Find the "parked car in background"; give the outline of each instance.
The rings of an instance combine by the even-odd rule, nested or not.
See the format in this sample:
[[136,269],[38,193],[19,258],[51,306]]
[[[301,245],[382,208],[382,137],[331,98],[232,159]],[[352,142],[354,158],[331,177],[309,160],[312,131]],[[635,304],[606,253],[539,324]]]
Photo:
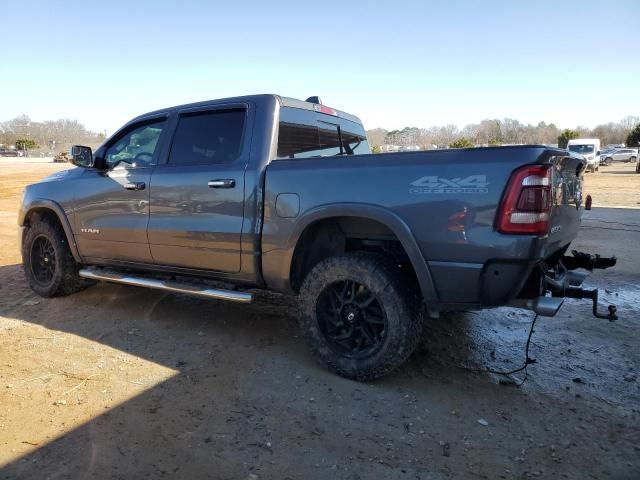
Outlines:
[[0,149],[0,157],[15,157],[19,156],[17,151],[16,150],[8,149]]
[[605,162],[610,163],[614,161],[631,162],[636,162],[638,154],[638,149],[626,148],[619,148],[607,152],[601,153],[601,157]]
[[54,163],[67,162],[69,161],[68,153],[66,152],[60,152],[53,157],[53,161]]
[[575,139],[569,140],[567,147],[568,150],[583,156],[587,163],[587,171],[595,172],[595,171],[599,170],[600,160],[600,139],[589,139],[585,138],[583,139]]
[[600,158],[600,165],[603,166],[608,166],[611,164],[611,160],[608,156],[608,154],[616,150],[616,148],[612,148],[611,147],[607,148],[603,148],[601,151]]

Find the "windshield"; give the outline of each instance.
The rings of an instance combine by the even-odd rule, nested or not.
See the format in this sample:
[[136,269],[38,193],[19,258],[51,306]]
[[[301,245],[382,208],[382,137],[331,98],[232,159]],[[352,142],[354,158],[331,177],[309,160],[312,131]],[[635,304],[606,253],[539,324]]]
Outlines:
[[581,154],[590,154],[594,152],[594,145],[592,144],[586,144],[582,145],[578,144],[573,144],[575,145],[569,145],[569,150],[576,153]]

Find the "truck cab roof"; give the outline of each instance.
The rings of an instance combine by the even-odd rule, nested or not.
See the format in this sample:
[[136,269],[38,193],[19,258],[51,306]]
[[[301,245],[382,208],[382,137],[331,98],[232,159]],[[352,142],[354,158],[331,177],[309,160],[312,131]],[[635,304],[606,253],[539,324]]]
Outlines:
[[134,118],[128,124],[140,121],[153,116],[168,115],[176,111],[181,110],[211,106],[217,106],[225,104],[253,102],[259,104],[264,104],[276,102],[281,106],[315,111],[343,118],[361,124],[361,120],[356,116],[321,104],[310,102],[288,97],[284,97],[276,94],[258,94],[254,95],[240,96],[208,100],[169,107],[145,113]]

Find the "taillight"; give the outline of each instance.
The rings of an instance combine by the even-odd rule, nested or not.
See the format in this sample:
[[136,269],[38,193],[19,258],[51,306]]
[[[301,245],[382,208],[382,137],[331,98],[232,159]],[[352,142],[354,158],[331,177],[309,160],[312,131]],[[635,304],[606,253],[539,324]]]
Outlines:
[[551,203],[552,171],[550,166],[525,166],[515,171],[511,177],[501,204],[497,223],[499,232],[509,234],[523,234],[544,235],[548,233],[549,220],[551,209]]

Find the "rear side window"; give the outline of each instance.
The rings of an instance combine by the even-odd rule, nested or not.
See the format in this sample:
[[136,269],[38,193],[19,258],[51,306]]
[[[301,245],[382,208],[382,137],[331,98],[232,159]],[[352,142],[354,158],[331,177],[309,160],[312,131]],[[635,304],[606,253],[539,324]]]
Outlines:
[[176,165],[223,164],[231,163],[240,157],[246,113],[245,109],[232,109],[234,110],[213,111],[182,115],[179,119],[172,145],[168,165]]
[[280,113],[277,159],[294,158],[304,158],[320,156],[321,152],[318,128],[315,113],[313,112],[300,109],[286,108],[281,108]]
[[277,159],[307,158],[312,157],[363,154],[370,153],[369,147],[363,127],[359,124],[342,118],[325,115],[308,110],[284,107],[280,111],[280,117]]
[[369,145],[365,134],[347,131],[346,128],[341,128],[341,136],[344,153],[349,154],[347,155],[367,154],[371,153]]
[[321,150],[321,156],[334,156],[342,154],[340,138],[340,133],[338,125],[320,121],[318,124],[319,141]]

